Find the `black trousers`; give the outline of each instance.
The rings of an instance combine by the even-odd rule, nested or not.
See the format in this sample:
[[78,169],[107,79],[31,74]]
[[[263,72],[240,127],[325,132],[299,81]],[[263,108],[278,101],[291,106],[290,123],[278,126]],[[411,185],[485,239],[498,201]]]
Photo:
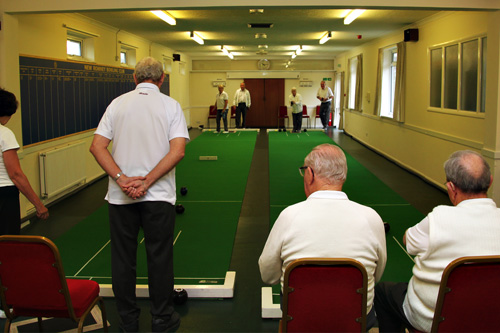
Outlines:
[[403,305],[406,294],[407,293],[408,283],[380,282],[375,287],[375,296],[374,303],[379,325],[379,332],[404,332],[404,328],[414,329],[406,317],[403,309]]
[[300,113],[292,113],[293,121],[293,131],[299,131],[301,130],[302,122],[302,112],[298,112]]
[[320,106],[320,112],[319,114],[321,122],[322,122],[323,128],[327,128],[328,126],[330,116],[330,112],[331,102],[322,102]]
[[4,187],[0,187],[0,235],[20,235],[20,222],[21,218],[20,213],[20,206],[19,191],[16,186],[6,186]]
[[236,108],[236,119],[235,117],[236,128],[243,128],[245,127],[246,117],[246,112],[247,110],[246,103],[239,103],[237,107]]
[[218,109],[217,112],[216,121],[217,125],[216,129],[218,133],[220,130],[220,122],[221,118],[223,119],[224,127],[224,131],[228,131],[227,115],[228,111],[226,110]]
[[138,239],[139,229],[143,228],[145,245],[147,254],[148,278],[149,291],[151,304],[151,313],[153,317],[168,318],[174,313],[173,300],[174,274],[173,269],[173,237],[175,221],[175,207],[167,202],[158,202],[154,201],[123,205],[109,205],[112,265],[112,278],[113,290],[119,314],[124,325],[130,325],[139,319],[140,310],[136,303],[136,278],[137,256]]

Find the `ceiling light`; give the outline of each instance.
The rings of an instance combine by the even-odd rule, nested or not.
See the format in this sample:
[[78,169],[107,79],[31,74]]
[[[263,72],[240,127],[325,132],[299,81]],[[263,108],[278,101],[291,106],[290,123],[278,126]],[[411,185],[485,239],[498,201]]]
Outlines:
[[150,12],[154,14],[158,17],[166,22],[171,25],[176,25],[176,19],[167,12],[166,11],[158,10],[154,10]]
[[190,37],[199,44],[203,45],[204,43],[204,41],[196,32],[192,31],[190,33]]
[[323,44],[327,42],[332,36],[332,33],[330,31],[326,32],[321,38],[320,37],[319,44]]
[[221,46],[221,51],[227,56],[231,59],[235,58],[234,57],[234,55],[230,52],[223,46]]
[[296,59],[294,58],[298,55],[294,52],[291,57],[292,59]]
[[294,52],[298,55],[302,52],[302,46],[298,46],[300,47]]
[[344,24],[347,25],[348,25],[361,15],[365,10],[363,9],[354,9],[356,10],[352,10],[344,19]]
[[268,47],[268,45],[258,45],[258,48],[261,49],[267,49]]
[[256,33],[255,36],[256,39],[262,38],[265,39],[267,38],[267,34],[263,33]]
[[262,14],[264,13],[264,9],[249,9],[249,13],[252,14]]

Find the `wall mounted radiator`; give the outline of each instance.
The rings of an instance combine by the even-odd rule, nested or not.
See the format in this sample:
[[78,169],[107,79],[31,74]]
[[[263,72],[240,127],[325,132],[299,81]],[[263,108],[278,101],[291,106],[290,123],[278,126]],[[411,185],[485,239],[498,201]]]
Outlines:
[[85,182],[86,178],[85,166],[86,164],[86,151],[84,142],[78,142],[60,146],[39,153],[40,177],[41,193],[43,198],[51,198],[81,183]]

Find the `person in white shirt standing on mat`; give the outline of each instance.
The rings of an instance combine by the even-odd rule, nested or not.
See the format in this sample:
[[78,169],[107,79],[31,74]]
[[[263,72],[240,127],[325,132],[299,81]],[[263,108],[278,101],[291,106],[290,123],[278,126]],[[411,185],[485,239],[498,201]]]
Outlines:
[[[158,332],[173,329],[180,324],[180,315],[174,311],[173,302],[174,274],[173,269],[173,236],[174,232],[176,191],[175,180],[175,167],[184,156],[186,143],[189,137],[184,115],[178,102],[160,92],[164,77],[162,64],[150,56],[140,61],[136,66],[134,74],[136,89],[118,97],[109,105],[98,126],[90,150],[98,162],[109,176],[109,186],[106,198],[109,204],[113,290],[121,322],[121,329],[125,331],[138,331],[140,310],[136,303],[136,273],[137,241],[139,230],[143,228],[147,257],[149,293],[151,302],[152,332]],[[113,140],[112,154],[107,148]]]
[[323,129],[327,131],[328,127],[330,116],[331,101],[334,96],[330,88],[325,85],[325,81],[321,81],[320,86],[317,93],[317,98],[321,101],[320,110],[319,116],[323,126]]
[[227,115],[228,113],[228,95],[224,90],[224,85],[220,84],[218,88],[219,93],[216,96],[216,100],[215,105],[217,109],[217,113],[216,120],[217,123],[216,132],[220,132],[220,121],[221,117],[222,117],[224,125],[224,132],[227,133],[228,131]]
[[235,94],[233,103],[236,107],[236,118],[235,120],[236,124],[236,128],[245,128],[246,122],[246,114],[251,104],[251,99],[249,91],[245,88],[245,84],[243,81],[240,85],[240,89],[237,90]]
[[295,259],[320,257],[325,258],[351,258],[363,263],[368,275],[367,314],[367,330],[375,324],[375,313],[373,305],[375,283],[379,281],[384,271],[387,257],[384,225],[382,219],[372,208],[350,201],[342,190],[347,174],[347,164],[345,155],[339,147],[329,144],[323,144],[316,147],[306,156],[303,167],[299,168],[303,177],[306,200],[286,208],[282,211],[271,230],[259,260],[259,264],[262,280],[269,284],[276,284],[280,282],[283,289],[283,276],[287,266]]
[[302,97],[301,95],[297,93],[297,91],[295,87],[294,86],[291,90],[291,95],[290,93],[289,98],[290,104],[292,108],[293,126],[293,133],[300,133],[302,124]]

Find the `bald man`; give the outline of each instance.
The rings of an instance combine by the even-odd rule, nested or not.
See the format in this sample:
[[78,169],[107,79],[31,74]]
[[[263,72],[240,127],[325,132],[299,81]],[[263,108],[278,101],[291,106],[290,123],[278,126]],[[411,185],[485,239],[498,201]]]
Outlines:
[[235,118],[236,128],[245,128],[246,120],[246,113],[250,107],[251,103],[251,99],[249,91],[246,89],[244,81],[240,85],[240,89],[237,90],[235,94],[233,103],[236,107],[236,116]]
[[291,90],[291,94],[289,95],[289,99],[291,107],[292,107],[293,125],[293,133],[300,133],[302,122],[302,97],[301,95],[297,93],[297,91],[295,87],[294,86]]
[[314,257],[333,258],[351,258],[362,262],[368,274],[367,315],[367,330],[375,324],[375,315],[373,305],[375,283],[381,278],[386,262],[386,247],[384,226],[381,217],[372,209],[349,200],[342,188],[347,176],[347,164],[345,155],[339,147],[329,144],[316,146],[305,158],[304,166],[299,168],[303,177],[304,189],[307,200],[288,207],[281,212],[271,231],[259,260],[261,276],[264,283],[275,284],[280,282],[283,289],[283,275],[288,264],[297,259]]
[[487,198],[487,192],[492,182],[492,178],[489,165],[479,153],[465,150],[454,152],[445,163],[446,185],[449,197],[453,206],[438,206],[419,223],[406,231],[403,240],[409,254],[416,256],[413,276],[408,283],[383,282],[378,284],[375,291],[375,304],[380,332],[397,332],[403,327],[416,329],[420,331],[430,332],[442,274],[446,266],[455,259],[465,256],[500,255],[500,210],[492,199]]

